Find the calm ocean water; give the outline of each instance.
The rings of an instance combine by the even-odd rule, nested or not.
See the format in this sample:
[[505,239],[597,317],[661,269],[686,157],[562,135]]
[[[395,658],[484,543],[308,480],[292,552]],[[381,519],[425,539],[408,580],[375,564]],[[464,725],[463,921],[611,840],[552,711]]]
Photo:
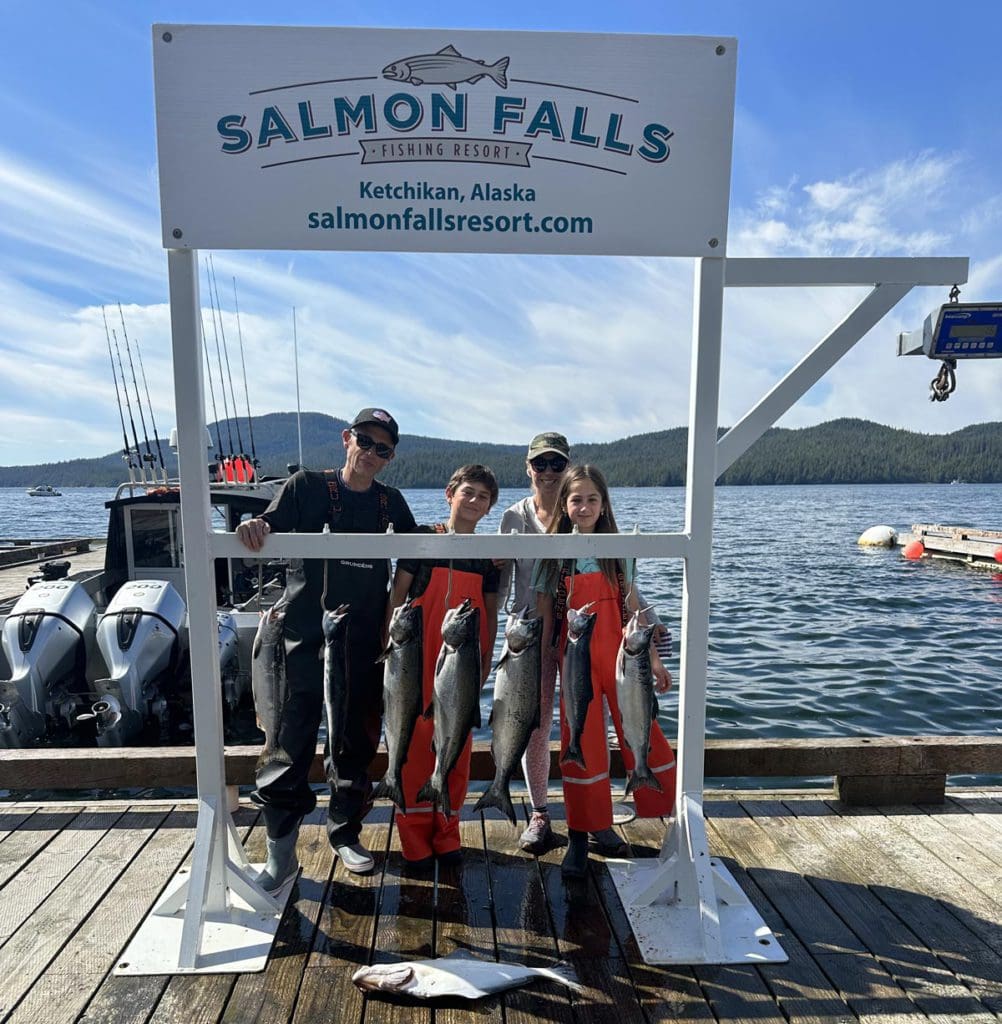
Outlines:
[[[1002,485],[948,485],[720,487],[717,491],[707,722],[708,734],[717,738],[935,734],[997,734],[1002,731],[1002,575],[938,562],[907,562],[898,551],[860,549],[855,542],[865,528],[884,523],[904,530],[917,521],[1002,528]],[[19,489],[0,489],[0,537],[103,536],[108,516],[103,503],[114,494],[111,489],[65,488],[63,498],[32,499]],[[621,529],[677,531],[683,524],[684,490],[672,488],[615,489],[612,502]],[[649,561],[640,565],[639,587],[678,636],[681,596],[681,563]],[[406,491],[418,521],[444,519],[447,510],[440,490]],[[506,490],[480,530],[496,530],[503,508],[523,494]],[[668,735],[674,735],[677,696],[662,698],[662,716]]]

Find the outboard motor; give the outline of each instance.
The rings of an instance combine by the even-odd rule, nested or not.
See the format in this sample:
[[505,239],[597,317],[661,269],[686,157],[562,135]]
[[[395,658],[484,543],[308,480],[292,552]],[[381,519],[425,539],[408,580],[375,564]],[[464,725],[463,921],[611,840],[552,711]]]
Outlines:
[[169,582],[160,580],[137,580],[128,582],[118,590],[97,626],[97,643],[109,672],[109,678],[95,680],[93,688],[98,698],[87,717],[96,719],[98,746],[121,746],[141,730],[147,717],[158,718],[163,725],[166,714],[166,703],[159,690],[159,679],[176,665],[178,653],[178,635],[185,618],[185,605],[177,591]]
[[230,612],[217,611],[217,622],[219,661],[225,707],[232,713],[236,711],[247,685],[242,680],[239,667],[238,652],[238,636],[236,620]]
[[83,682],[86,659],[84,635],[95,613],[94,603],[81,583],[67,580],[35,582],[19,599],[3,624],[2,635],[3,650],[12,673],[9,680],[0,680],[0,748],[18,748],[32,746],[46,736],[48,719],[63,718],[68,726],[75,721],[76,701],[71,692],[73,684]]

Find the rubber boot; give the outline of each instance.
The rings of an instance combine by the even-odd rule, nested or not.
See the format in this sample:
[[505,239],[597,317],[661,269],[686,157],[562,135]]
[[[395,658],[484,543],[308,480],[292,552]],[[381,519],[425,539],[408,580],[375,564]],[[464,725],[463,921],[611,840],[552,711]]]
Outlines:
[[299,822],[295,827],[284,836],[274,839],[270,837],[267,840],[267,859],[263,868],[256,877],[255,881],[267,892],[274,892],[299,871],[300,866],[295,852],[299,834]]
[[561,874],[566,879],[584,879],[587,874],[588,852],[588,832],[568,829],[568,846],[562,863]]

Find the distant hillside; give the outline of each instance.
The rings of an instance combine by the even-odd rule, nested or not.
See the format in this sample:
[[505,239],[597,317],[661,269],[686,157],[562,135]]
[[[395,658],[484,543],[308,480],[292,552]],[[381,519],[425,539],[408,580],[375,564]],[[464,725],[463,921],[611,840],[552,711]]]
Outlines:
[[[924,435],[855,419],[842,419],[803,429],[772,428],[720,479],[723,484],[929,483],[944,483],[958,478],[967,482],[1002,482],[1002,422],[974,425],[947,435]],[[403,434],[397,457],[380,478],[398,487],[441,487],[457,466],[467,462],[484,462],[494,469],[502,486],[520,487],[525,484],[525,445],[504,445],[433,438]],[[671,486],[684,484],[687,428],[677,428],[604,443],[573,443],[574,460],[598,463],[613,486]],[[30,466],[0,467],[0,486],[26,487],[43,482],[59,486],[114,486],[127,475],[121,455],[111,454],[102,457]],[[254,444],[264,474],[284,475],[287,464],[297,460],[296,414],[280,413],[254,418]],[[347,422],[318,412],[302,414],[303,463],[317,469],[338,466],[343,461],[340,434]],[[240,448],[235,424],[223,420],[219,425],[224,451]],[[240,422],[244,449],[251,447],[246,420]],[[176,460],[161,441],[171,472],[176,472]],[[211,425],[213,448],[206,456],[211,459],[216,447],[216,424]]]

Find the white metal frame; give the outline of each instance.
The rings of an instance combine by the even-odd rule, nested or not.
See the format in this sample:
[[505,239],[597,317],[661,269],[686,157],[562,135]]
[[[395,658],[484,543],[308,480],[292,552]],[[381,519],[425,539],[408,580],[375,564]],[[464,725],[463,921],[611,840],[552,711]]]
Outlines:
[[[702,808],[711,552],[715,479],[915,286],[965,283],[968,271],[967,258],[821,259],[724,259],[697,259],[693,323],[685,526],[682,533],[544,536],[526,535],[270,535],[261,557],[568,557],[572,556],[682,558],[684,562],[676,809],[657,860],[613,863],[612,873],[646,961],[653,963],[719,963],[785,960],[785,954],[725,868],[710,856]],[[263,969],[289,888],[273,898],[254,885],[227,808],[212,558],[248,556],[234,535],[211,531],[209,482],[204,470],[205,420],[200,352],[197,252],[171,249],[168,255],[181,488],[182,530],[188,598],[199,812],[192,871],[180,874],[121,959],[121,973],[173,973]],[[874,286],[856,308],[718,441],[717,434],[724,287]]]

